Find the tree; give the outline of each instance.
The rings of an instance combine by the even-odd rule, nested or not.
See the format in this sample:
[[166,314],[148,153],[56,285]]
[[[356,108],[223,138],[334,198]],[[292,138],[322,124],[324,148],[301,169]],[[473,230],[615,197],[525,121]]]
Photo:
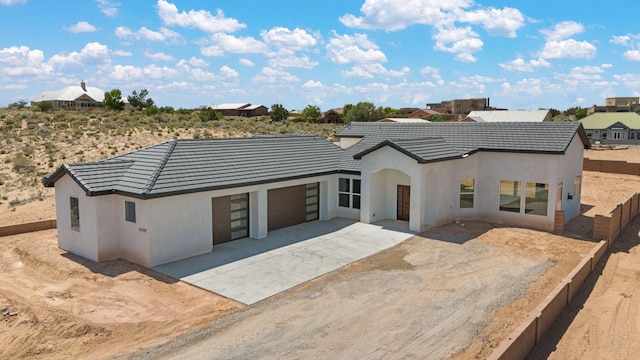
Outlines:
[[344,122],[370,122],[377,121],[385,117],[384,110],[380,107],[376,108],[374,104],[370,102],[358,102],[355,106],[351,107],[346,115],[343,115]]
[[134,90],[131,95],[127,97],[129,104],[141,110],[148,108],[154,105],[154,100],[151,98],[147,98],[148,93],[149,93],[147,89],[142,89],[139,94]]
[[317,106],[309,105],[304,109],[303,109],[301,114],[303,118],[307,121],[311,120],[315,122],[320,118],[321,114],[320,108]]
[[634,111],[636,112],[634,113],[640,114],[640,106],[639,106],[637,107],[636,107]]
[[274,104],[271,106],[270,117],[273,121],[281,121],[287,119],[289,114],[288,110],[287,110],[280,104]]
[[15,102],[8,105],[8,108],[13,108],[22,109],[26,107],[26,104],[29,102],[26,100],[19,100]]
[[391,115],[396,115],[400,114],[400,113],[399,109],[397,109],[390,107],[385,107],[383,110],[386,117],[387,117]]
[[575,115],[577,120],[579,120],[587,116],[587,109],[585,108],[580,108],[576,111]]
[[118,89],[113,89],[105,93],[104,98],[104,106],[109,109],[114,110],[124,110],[124,103],[121,97],[121,91]]
[[431,122],[446,122],[447,120],[443,115],[439,114],[432,114],[428,116],[425,119]]
[[551,112],[552,117],[554,117],[560,114],[561,112],[558,110],[554,108],[547,109]]

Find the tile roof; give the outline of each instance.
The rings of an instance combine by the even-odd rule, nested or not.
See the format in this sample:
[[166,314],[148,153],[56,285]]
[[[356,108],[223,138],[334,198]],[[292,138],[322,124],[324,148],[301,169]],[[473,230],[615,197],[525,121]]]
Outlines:
[[390,146],[422,163],[455,159],[477,151],[499,151],[562,154],[578,132],[586,148],[590,144],[579,122],[540,123],[352,123],[338,132],[337,136],[362,138],[358,143],[346,149],[341,149],[322,137],[312,136],[257,136],[250,138],[182,140],[173,140],[92,163],[66,164],[43,179],[45,186],[53,186],[63,175],[68,174],[90,195],[118,193],[143,198],[150,198],[257,184],[336,173],[360,173],[360,157],[385,146]]
[[548,110],[517,110],[513,111],[501,110],[493,110],[489,111],[485,110],[479,111],[471,111],[467,116],[477,122],[543,122],[547,117],[551,118]]
[[181,140],[173,140],[93,163],[63,165],[55,172],[45,177],[44,182],[45,186],[51,186],[62,176],[67,173],[79,183],[89,194],[96,195],[111,193],[121,193],[146,198],[264,183],[338,172],[339,161],[344,151],[325,139],[317,136],[281,136],[275,137],[262,136],[253,138]]
[[612,113],[594,113],[580,120],[585,129],[606,129],[619,122],[630,129],[640,129],[640,115],[634,112],[616,112]]
[[[352,157],[387,140],[395,140],[396,145],[403,144],[397,140],[404,140],[424,138],[441,138],[453,149],[461,154],[472,153],[478,151],[498,151],[560,154],[564,152],[578,131],[585,147],[589,147],[589,142],[579,122],[530,122],[508,123],[441,122],[419,123],[351,123],[336,134],[337,137],[348,137],[363,138],[358,143],[346,149],[347,153],[342,159],[341,167],[345,170],[360,171],[359,162]],[[429,156],[430,161],[437,160]],[[445,156],[440,160],[445,160],[449,158]]]

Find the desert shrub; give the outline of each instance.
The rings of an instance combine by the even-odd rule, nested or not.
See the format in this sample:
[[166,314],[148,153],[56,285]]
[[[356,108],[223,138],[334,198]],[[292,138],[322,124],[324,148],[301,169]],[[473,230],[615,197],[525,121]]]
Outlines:
[[21,153],[17,155],[10,161],[13,163],[13,169],[15,172],[22,173],[26,173],[33,172],[35,168],[34,167],[30,159],[26,157]]

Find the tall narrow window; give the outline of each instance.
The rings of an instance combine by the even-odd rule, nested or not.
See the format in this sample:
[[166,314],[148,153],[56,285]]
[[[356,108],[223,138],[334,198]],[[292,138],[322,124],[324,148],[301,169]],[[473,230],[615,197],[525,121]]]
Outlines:
[[539,183],[527,182],[526,185],[525,212],[526,214],[547,216],[548,198],[548,191],[549,187],[548,184],[543,183]]
[[125,201],[125,219],[126,221],[135,223],[136,221],[136,211],[135,202],[127,201]]
[[574,180],[574,196],[579,195],[581,191],[581,176],[576,176]]
[[356,179],[352,179],[352,208],[356,209],[360,209],[361,191],[361,180]]
[[521,188],[520,181],[504,180],[500,180],[500,201],[499,210],[502,211],[515,212],[519,213],[520,211]]
[[460,180],[460,195],[459,208],[474,208],[474,201],[475,183],[474,178],[464,178]]
[[78,198],[74,197],[70,197],[70,209],[71,225],[71,229],[77,231],[81,230],[80,229],[79,212],[79,203]]

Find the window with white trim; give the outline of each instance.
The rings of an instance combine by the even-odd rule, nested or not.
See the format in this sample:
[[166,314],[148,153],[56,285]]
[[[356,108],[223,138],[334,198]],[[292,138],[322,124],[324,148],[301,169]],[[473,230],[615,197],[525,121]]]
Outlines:
[[338,192],[339,202],[339,206],[347,208],[360,209],[361,203],[361,180],[357,179],[339,178],[339,187]]

